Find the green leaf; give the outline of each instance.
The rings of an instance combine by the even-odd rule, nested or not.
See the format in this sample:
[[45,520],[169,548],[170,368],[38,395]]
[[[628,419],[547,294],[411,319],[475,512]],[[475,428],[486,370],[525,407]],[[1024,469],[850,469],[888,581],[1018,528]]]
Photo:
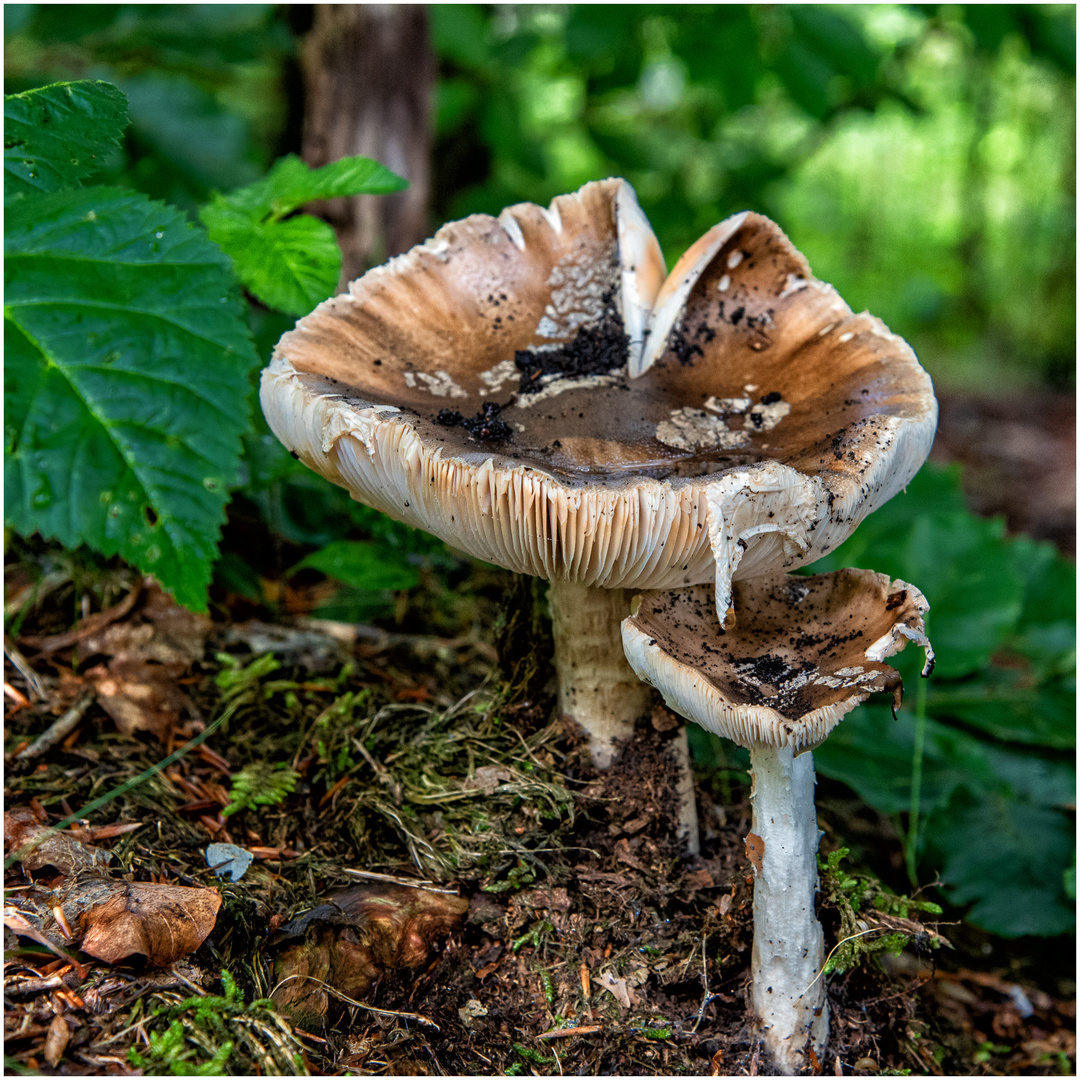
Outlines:
[[388,193],[406,187],[406,182],[373,160],[361,157],[345,158],[314,171],[293,154],[280,159],[264,179],[226,195],[217,195],[199,213],[213,240],[233,259],[240,281],[262,304],[295,315],[303,315],[334,292],[341,270],[341,254],[332,228],[322,220],[306,215],[288,218],[289,214],[313,200],[351,195]]
[[333,229],[325,222],[306,214],[282,221],[272,220],[260,221],[218,196],[199,212],[212,240],[233,259],[237,275],[245,287],[264,305],[297,316],[304,315],[334,292],[341,272],[341,255]]
[[958,797],[945,813],[936,816],[927,839],[943,860],[942,880],[951,887],[951,899],[957,904],[974,903],[967,917],[982,929],[1005,936],[1039,935],[1046,936],[1069,932],[1075,924],[1074,907],[1065,893],[1065,875],[1075,854],[1075,828],[1062,813],[997,796],[979,798]]
[[376,543],[353,541],[336,541],[306,557],[293,567],[289,574],[295,573],[302,569],[315,569],[354,588],[372,590],[399,590],[413,588],[418,582],[418,572],[401,556]]
[[56,84],[5,97],[5,203],[27,195],[56,192],[73,188],[101,167],[103,157],[119,144],[121,135],[128,122],[127,103],[124,95],[114,86],[100,80]]
[[365,194],[386,194],[405,189],[407,182],[374,160],[359,156],[346,157],[314,170],[295,155],[287,155],[277,161],[265,178],[222,197],[228,204],[257,216],[268,214],[278,220],[314,200]]
[[178,211],[124,190],[92,188],[20,200],[8,209],[6,242],[5,505],[7,522],[22,534],[40,533],[73,548],[82,542],[107,555],[118,554],[158,579],[183,605],[202,610],[230,487],[236,480],[241,434],[248,429],[248,373],[257,363],[226,260]]
[[1025,686],[1007,673],[992,669],[981,680],[932,688],[927,708],[933,715],[956,720],[1002,741],[1060,749],[1070,749],[1075,746],[1075,687],[1070,685]]

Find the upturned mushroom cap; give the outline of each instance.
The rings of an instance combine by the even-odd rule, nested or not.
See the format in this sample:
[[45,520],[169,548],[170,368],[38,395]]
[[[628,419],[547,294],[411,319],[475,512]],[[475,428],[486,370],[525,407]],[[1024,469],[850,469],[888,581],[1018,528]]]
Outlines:
[[904,487],[929,452],[938,415],[930,381],[905,343],[868,315],[855,316],[830,287],[814,280],[805,261],[774,223],[750,213],[727,219],[694,246],[665,281],[661,252],[628,184],[618,179],[593,183],[542,208],[527,203],[448,224],[431,240],[352,283],[348,293],[325,302],[283,337],[262,380],[261,401],[272,430],[301,460],[366,503],[480,557],[518,572],[606,587],[667,588],[709,581],[718,565],[726,579],[804,564],[842,541],[868,512]]
[[734,590],[739,617],[734,629],[722,630],[709,587],[700,587],[635,596],[631,615],[621,624],[626,657],[639,678],[658,688],[671,708],[711,731],[743,745],[790,746],[797,752],[819,745],[844,716],[874,692],[892,692],[894,709],[900,705],[903,690],[899,673],[881,661],[914,640],[926,649],[926,676],[934,660],[921,617],[930,609],[923,595],[911,585],[868,570],[848,569],[816,576],[773,575],[737,583]]

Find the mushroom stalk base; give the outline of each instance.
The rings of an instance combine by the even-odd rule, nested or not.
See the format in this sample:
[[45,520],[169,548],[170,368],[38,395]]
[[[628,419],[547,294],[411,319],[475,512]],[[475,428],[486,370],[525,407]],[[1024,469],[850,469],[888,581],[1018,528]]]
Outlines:
[[[600,769],[607,769],[617,757],[619,741],[632,737],[636,719],[651,712],[651,687],[639,679],[625,658],[620,624],[629,612],[632,594],[629,590],[599,588],[566,581],[550,582],[549,601],[552,619],[555,665],[558,677],[558,706],[560,714],[571,717],[587,734],[593,762]],[[700,852],[699,830],[685,726],[668,745],[677,772],[676,785],[679,798],[678,833],[691,856]]]
[[650,712],[650,687],[640,681],[625,659],[621,635],[621,621],[630,611],[630,595],[626,590],[598,588],[567,581],[552,581],[548,597],[552,619],[555,665],[558,677],[558,707],[561,714],[571,717],[587,734],[593,761],[599,769],[606,769],[617,755],[617,742],[632,736],[636,719]]
[[814,911],[818,882],[816,856],[819,840],[814,799],[815,777],[811,752],[795,757],[792,749],[758,745],[750,747],[753,780],[752,803],[752,831],[757,838],[747,844],[754,853],[754,936],[752,958],[752,1006],[762,1026],[765,1046],[780,1075],[796,1075],[811,1065],[809,1046],[820,1059],[828,1036],[828,1016],[824,980],[818,976],[823,964],[823,931]]

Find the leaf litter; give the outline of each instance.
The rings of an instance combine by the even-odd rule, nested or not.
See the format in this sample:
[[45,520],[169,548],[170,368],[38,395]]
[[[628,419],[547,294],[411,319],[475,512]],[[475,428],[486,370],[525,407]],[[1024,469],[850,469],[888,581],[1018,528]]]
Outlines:
[[[617,768],[598,776],[572,733],[552,722],[535,619],[510,609],[499,634],[502,669],[492,669],[492,641],[439,622],[436,634],[325,626],[307,619],[237,634],[230,625],[189,622],[149,587],[127,609],[49,653],[24,637],[28,662],[45,682],[47,702],[9,712],[8,746],[19,747],[101,667],[131,661],[144,667],[121,672],[132,685],[166,678],[192,702],[124,733],[99,698],[73,733],[33,762],[8,757],[9,849],[161,759],[161,751],[232,701],[237,709],[214,739],[39,846],[8,870],[7,1047],[16,1064],[68,1072],[182,1071],[252,1072],[745,1074],[761,1070],[760,1054],[744,1008],[752,925],[746,787],[735,785],[719,806],[717,780],[702,777],[703,855],[687,860],[677,845],[665,747],[679,727],[663,709],[644,721]],[[824,890],[822,915],[832,948],[852,917],[898,937],[899,957],[852,948],[828,979],[834,1031],[822,1071],[1061,1071],[1075,1061],[1074,1006],[1066,997],[979,968],[971,941],[936,966],[919,949],[939,930],[917,910],[858,909]],[[235,804],[236,776],[265,767],[297,777],[275,802]],[[241,845],[254,858],[242,881],[218,880],[204,856],[209,843]],[[493,595],[515,591],[505,575],[478,569],[468,587],[489,605],[480,625],[494,625]],[[826,851],[851,823],[825,803]],[[27,682],[9,661],[7,681],[23,691]],[[47,638],[49,605],[32,615]],[[269,640],[278,660],[248,650]],[[884,825],[874,842],[899,848]],[[41,952],[42,937],[61,952]],[[889,893],[876,882],[867,897]]]

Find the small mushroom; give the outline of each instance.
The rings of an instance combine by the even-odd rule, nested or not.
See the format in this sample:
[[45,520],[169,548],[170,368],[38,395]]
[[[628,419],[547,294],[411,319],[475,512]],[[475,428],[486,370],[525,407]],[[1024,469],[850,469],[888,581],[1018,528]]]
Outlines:
[[[630,607],[626,590],[665,589],[792,568],[813,560],[845,538],[868,512],[905,486],[929,452],[938,415],[931,384],[908,346],[868,315],[854,315],[830,287],[812,278],[808,265],[775,224],[756,214],[742,213],[711,229],[665,276],[660,248],[626,181],[609,178],[555,199],[548,209],[525,203],[446,225],[432,239],[352,282],[347,293],[326,301],[282,338],[262,378],[261,402],[271,429],[299,459],[365,503],[497,565],[549,581],[560,710],[586,729],[595,763],[605,768],[649,701],[622,654],[619,624]],[[691,804],[683,828],[695,834]]]
[[755,874],[752,1003],[775,1066],[784,1074],[797,1074],[809,1064],[808,1045],[820,1059],[828,1034],[828,1015],[823,978],[823,933],[815,913],[819,834],[814,806],[814,773],[811,749],[821,743],[843,716],[875,691],[892,692],[895,710],[903,695],[899,673],[881,661],[914,640],[926,649],[925,677],[932,669],[933,655],[921,619],[930,606],[915,587],[868,570],[846,570],[815,576],[772,575],[734,584],[738,620],[730,630],[721,627],[712,589],[706,586],[637,596],[621,630],[627,658],[638,676],[657,688],[674,711],[751,750],[753,824],[746,846]]

